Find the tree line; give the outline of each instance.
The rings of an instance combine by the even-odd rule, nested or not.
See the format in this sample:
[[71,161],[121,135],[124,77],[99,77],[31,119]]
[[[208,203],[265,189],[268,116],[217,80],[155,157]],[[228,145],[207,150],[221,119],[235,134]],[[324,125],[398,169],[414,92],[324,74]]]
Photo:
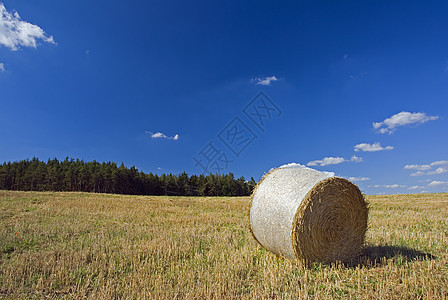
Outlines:
[[225,174],[193,175],[189,176],[184,172],[178,175],[168,174],[157,175],[152,173],[146,174],[135,167],[128,168],[122,163],[119,167],[115,162],[100,163],[96,161],[88,162],[66,158],[62,162],[55,158],[50,159],[46,162],[34,158],[15,162],[5,162],[0,165],[0,190],[43,191],[75,191],[86,192],[143,195],[208,196],[246,196],[250,194],[256,184],[253,178],[248,181],[243,177],[235,179],[233,173]]

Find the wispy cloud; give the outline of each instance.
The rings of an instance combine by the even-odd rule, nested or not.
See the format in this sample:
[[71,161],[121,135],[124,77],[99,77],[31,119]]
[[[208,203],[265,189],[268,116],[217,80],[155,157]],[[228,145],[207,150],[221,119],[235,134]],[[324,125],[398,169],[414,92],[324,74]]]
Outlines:
[[421,171],[427,170],[431,169],[431,166],[429,165],[406,165],[405,164],[404,169],[412,170],[413,169]]
[[350,161],[355,162],[361,162],[364,160],[360,157],[355,156],[357,155],[353,155],[350,160]]
[[433,181],[428,184],[428,187],[448,187],[448,182],[444,181]]
[[418,186],[416,185],[414,186],[408,187],[409,190],[421,189],[425,187],[421,186]]
[[391,146],[382,147],[379,142],[377,142],[373,144],[365,143],[361,143],[354,146],[354,151],[358,152],[361,151],[368,152],[372,152],[388,150],[393,150],[394,148],[395,147]]
[[376,131],[383,134],[386,133],[392,134],[398,127],[408,125],[414,125],[416,126],[432,120],[435,120],[439,118],[438,116],[429,116],[424,113],[412,113],[403,111],[388,118],[381,122],[374,122],[373,127]]
[[419,171],[416,172],[409,175],[412,176],[420,176],[425,175],[425,172]]
[[22,20],[17,12],[9,13],[1,2],[0,4],[0,46],[4,46],[14,51],[19,49],[21,47],[29,47],[36,48],[39,40],[41,40],[48,43],[55,44],[53,37],[46,34],[42,28]]
[[428,171],[427,174],[428,175],[440,174],[447,173],[448,171],[448,166],[443,166],[439,167],[433,171]]
[[348,179],[351,181],[366,181],[371,179],[368,177],[349,177]]
[[320,166],[333,165],[342,163],[346,161],[344,158],[340,157],[326,157],[321,160],[317,160],[311,161],[307,163],[307,166]]
[[392,185],[371,185],[368,187],[381,188],[389,188],[393,189],[395,188],[406,187],[406,185],[390,184]]
[[179,135],[177,134],[171,137],[166,135],[163,133],[159,132],[153,133],[149,131],[145,131],[145,133],[150,135],[152,139],[153,138],[155,139],[159,138],[173,140],[177,140],[179,139]]
[[[448,161],[436,161],[429,164],[425,164],[419,165],[418,164],[406,165],[405,164],[404,169],[409,170],[417,170],[417,172],[409,174],[412,176],[432,175],[439,174],[447,173],[448,171]],[[432,168],[437,167],[436,170]]]
[[259,85],[269,86],[273,81],[278,81],[279,79],[275,76],[271,76],[269,77],[259,77],[251,79],[251,82],[256,84]]
[[345,162],[350,162],[348,161],[357,162],[361,162],[364,160],[363,159],[354,155],[355,156],[352,156],[350,160],[345,159],[342,157],[326,157],[320,160],[316,160],[308,162],[307,165],[308,166],[322,166],[339,164]]
[[0,72],[4,72],[5,70],[4,63],[0,63]]
[[423,180],[418,180],[418,182],[429,182],[432,180],[430,179],[427,179]]

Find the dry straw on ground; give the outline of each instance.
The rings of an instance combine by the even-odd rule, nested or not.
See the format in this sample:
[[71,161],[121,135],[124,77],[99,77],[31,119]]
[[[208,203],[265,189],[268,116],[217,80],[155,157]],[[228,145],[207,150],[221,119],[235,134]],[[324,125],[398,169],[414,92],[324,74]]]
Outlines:
[[321,172],[296,164],[289,164],[276,169],[266,174],[256,187],[252,196],[249,215],[251,230],[255,238],[262,246],[276,254],[310,263],[315,262],[323,262],[346,261],[354,258],[362,252],[367,225],[368,211],[367,205],[358,187],[346,179],[335,177],[333,173]]
[[259,299],[444,299],[448,297],[448,194],[425,194],[369,196],[369,229],[366,234],[367,246],[362,256],[350,264],[317,264],[310,268],[303,268],[296,261],[277,256],[258,246],[246,228],[249,197],[180,197],[116,195],[89,193],[0,191],[0,299]]

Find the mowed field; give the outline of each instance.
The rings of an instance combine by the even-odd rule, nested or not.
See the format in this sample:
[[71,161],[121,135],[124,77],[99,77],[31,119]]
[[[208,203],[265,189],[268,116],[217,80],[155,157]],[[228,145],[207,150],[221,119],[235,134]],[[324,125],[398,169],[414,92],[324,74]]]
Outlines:
[[360,258],[350,264],[317,265],[304,267],[293,261],[275,256],[258,245],[251,235],[248,226],[248,197],[238,198],[217,197],[213,198],[132,196],[102,194],[0,191],[0,298],[92,298],[96,299],[127,298],[139,299],[242,298],[246,299],[261,298],[448,298],[448,194],[367,196],[370,203],[369,226],[366,238],[367,248]]

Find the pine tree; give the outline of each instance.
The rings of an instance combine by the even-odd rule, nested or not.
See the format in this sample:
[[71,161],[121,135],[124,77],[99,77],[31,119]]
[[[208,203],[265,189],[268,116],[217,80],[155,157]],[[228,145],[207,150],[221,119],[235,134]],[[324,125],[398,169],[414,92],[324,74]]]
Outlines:
[[159,178],[158,174],[139,172],[135,166],[128,168],[122,163],[119,168],[114,162],[100,163],[96,161],[88,162],[79,159],[75,160],[66,157],[64,161],[60,161],[56,158],[50,159],[45,163],[34,156],[31,160],[24,160],[12,163],[11,162],[0,164],[0,189],[17,190],[58,191],[78,191],[104,193],[112,193],[146,195],[197,196],[238,196],[249,195],[256,184],[254,179],[245,181],[243,176],[235,180],[233,173],[225,174],[193,175],[189,176],[185,171],[179,175],[169,174],[162,174]]

